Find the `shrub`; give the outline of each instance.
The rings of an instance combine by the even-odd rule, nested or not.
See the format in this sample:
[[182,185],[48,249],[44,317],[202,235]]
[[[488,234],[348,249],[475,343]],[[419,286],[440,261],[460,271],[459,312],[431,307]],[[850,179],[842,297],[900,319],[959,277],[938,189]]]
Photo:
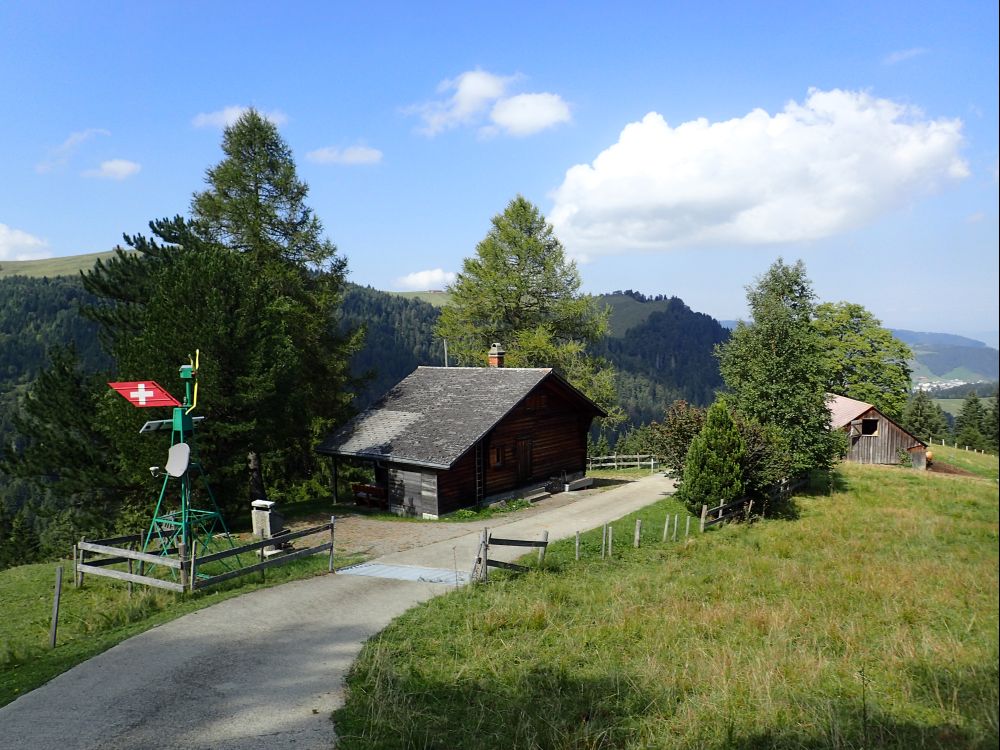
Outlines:
[[746,456],[746,447],[742,437],[731,417],[725,399],[718,399],[708,410],[703,428],[692,441],[686,457],[683,476],[678,496],[692,511],[697,512],[702,504],[713,505],[738,499],[744,494],[743,466]]

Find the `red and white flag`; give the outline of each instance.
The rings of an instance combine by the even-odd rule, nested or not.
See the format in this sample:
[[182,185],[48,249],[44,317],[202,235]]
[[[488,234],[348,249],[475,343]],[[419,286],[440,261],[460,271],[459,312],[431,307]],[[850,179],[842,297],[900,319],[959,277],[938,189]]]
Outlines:
[[113,382],[107,384],[136,407],[149,407],[182,406],[178,401],[154,381],[137,381],[133,382]]

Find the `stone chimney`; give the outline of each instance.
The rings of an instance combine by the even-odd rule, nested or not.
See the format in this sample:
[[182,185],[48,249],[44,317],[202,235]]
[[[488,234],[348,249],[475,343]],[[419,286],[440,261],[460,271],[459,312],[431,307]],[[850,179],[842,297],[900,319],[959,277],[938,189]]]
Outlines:
[[504,358],[505,352],[499,343],[493,343],[488,353],[488,362],[490,367],[501,368],[504,366]]

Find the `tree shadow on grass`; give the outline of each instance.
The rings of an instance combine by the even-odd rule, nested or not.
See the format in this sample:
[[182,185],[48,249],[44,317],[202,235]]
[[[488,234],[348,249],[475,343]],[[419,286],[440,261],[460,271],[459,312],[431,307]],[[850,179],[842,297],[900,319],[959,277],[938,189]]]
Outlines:
[[447,683],[429,680],[414,670],[404,674],[372,664],[350,676],[347,704],[333,714],[336,733],[343,746],[363,748],[513,748],[613,748],[638,745],[638,722],[655,704],[627,675],[583,678],[550,667],[518,668],[514,664],[500,680],[487,677],[466,677]]

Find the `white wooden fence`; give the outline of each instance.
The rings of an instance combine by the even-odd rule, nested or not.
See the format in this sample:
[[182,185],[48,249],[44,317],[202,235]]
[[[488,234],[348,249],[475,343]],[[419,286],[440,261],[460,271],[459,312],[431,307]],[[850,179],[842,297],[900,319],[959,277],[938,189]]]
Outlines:
[[660,464],[659,458],[650,454],[614,454],[616,455],[588,457],[588,471],[595,469],[606,469],[611,468],[615,469],[628,468],[649,468],[651,472],[656,470]]

